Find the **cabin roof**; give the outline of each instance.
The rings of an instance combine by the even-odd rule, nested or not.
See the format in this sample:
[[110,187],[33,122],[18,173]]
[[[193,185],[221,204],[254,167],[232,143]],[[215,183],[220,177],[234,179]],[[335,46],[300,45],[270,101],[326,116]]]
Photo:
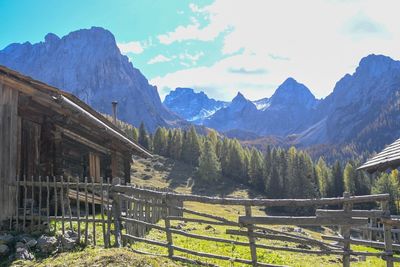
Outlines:
[[396,140],[396,141],[389,145],[379,153],[373,157],[367,160],[363,165],[358,168],[360,170],[365,170],[371,173],[378,171],[385,171],[388,169],[394,169],[399,167],[400,165],[400,138]]
[[15,83],[26,85],[33,89],[52,97],[53,101],[64,108],[72,109],[76,112],[78,112],[97,125],[105,130],[106,134],[108,134],[113,138],[118,139],[143,156],[148,157],[152,157],[152,154],[138,144],[127,137],[124,132],[103,116],[88,105],[73,95],[69,93],[32,78],[10,69],[4,66],[0,65],[0,83],[6,78],[12,79]]

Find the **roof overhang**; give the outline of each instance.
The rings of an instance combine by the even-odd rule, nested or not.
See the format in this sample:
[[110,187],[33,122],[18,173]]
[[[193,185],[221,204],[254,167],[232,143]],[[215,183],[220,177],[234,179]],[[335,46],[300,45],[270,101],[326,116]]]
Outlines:
[[57,109],[66,108],[82,115],[89,121],[105,131],[109,135],[125,144],[129,148],[137,152],[144,157],[152,157],[153,155],[145,149],[128,138],[127,138],[123,132],[103,116],[88,105],[71,94],[36,80],[0,65],[0,81],[12,88],[20,91],[23,93],[28,94],[41,100],[46,105],[50,105]]
[[400,165],[400,139],[397,139],[396,141],[389,145],[379,153],[370,159],[357,169],[359,170],[363,170],[367,171],[371,173],[378,171],[385,171],[389,169],[397,169]]

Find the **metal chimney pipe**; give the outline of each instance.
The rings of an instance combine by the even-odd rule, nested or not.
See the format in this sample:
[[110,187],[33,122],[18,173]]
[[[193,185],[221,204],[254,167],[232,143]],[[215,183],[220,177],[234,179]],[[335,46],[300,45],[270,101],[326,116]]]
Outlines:
[[117,106],[118,102],[116,101],[112,101],[112,114],[113,122],[116,126],[117,122]]

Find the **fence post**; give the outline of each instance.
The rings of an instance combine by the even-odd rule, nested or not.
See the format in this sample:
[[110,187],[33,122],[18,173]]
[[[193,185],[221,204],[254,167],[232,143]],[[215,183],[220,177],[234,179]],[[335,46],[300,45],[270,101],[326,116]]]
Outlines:
[[163,207],[164,205],[163,211],[163,215],[165,223],[166,232],[166,236],[168,245],[168,255],[171,259],[173,256],[174,252],[173,247],[173,243],[172,234],[170,230],[171,225],[170,224],[170,219],[167,217],[170,216],[170,210],[169,206],[168,206],[170,202],[168,199],[168,193],[164,193],[163,196],[162,201],[163,199]]
[[[347,225],[342,225],[341,228],[341,234],[343,238],[343,248],[344,252],[343,259],[343,266],[345,267],[349,267],[350,265],[350,237],[351,239],[350,232],[351,228]],[[346,202],[342,205],[345,213],[350,213],[352,209],[352,204]],[[350,198],[350,194],[349,192],[345,192],[344,191],[343,196],[346,200]]]
[[[392,238],[392,234],[391,229],[392,231],[392,226],[384,222],[383,224],[384,230],[384,235],[385,249],[386,255],[385,259],[387,267],[393,267],[394,265],[393,261]],[[390,219],[390,210],[388,201],[384,201],[380,204],[382,204],[382,209],[384,212],[384,218]]]
[[[112,207],[114,215],[114,223],[115,227],[114,231],[115,237],[115,246],[118,247],[122,247],[122,241],[121,243],[122,238],[121,233],[121,222],[120,220],[121,212],[120,193],[114,190],[112,190],[113,202]],[[117,185],[121,184],[121,182],[120,178],[115,178],[111,181],[113,185]]]
[[[257,260],[257,255],[256,250],[255,239],[253,233],[253,225],[250,224],[246,225],[246,226],[248,234],[249,243],[252,261],[252,265],[255,266],[257,266],[258,265]],[[247,217],[251,217],[252,215],[251,206],[246,205],[245,208],[245,214]]]

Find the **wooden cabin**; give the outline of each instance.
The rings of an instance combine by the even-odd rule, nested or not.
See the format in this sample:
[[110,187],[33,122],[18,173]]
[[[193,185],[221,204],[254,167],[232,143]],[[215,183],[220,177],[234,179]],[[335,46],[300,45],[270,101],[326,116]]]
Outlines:
[[95,182],[99,182],[102,177],[113,178],[117,177],[126,182],[130,182],[130,169],[133,154],[145,157],[152,157],[150,153],[125,136],[125,134],[112,123],[89,106],[71,94],[38,81],[2,66],[0,66],[0,208],[0,222],[15,214],[16,177],[26,177],[37,180],[39,176],[56,176],[71,177],[82,180],[86,177],[92,177]]

